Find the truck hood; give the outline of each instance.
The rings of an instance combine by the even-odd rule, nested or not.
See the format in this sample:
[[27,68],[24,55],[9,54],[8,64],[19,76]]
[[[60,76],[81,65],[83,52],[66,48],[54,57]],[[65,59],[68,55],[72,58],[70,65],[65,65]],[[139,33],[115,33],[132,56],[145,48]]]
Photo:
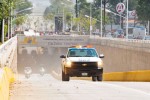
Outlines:
[[101,61],[101,59],[97,57],[70,57],[66,59],[72,62],[96,62]]

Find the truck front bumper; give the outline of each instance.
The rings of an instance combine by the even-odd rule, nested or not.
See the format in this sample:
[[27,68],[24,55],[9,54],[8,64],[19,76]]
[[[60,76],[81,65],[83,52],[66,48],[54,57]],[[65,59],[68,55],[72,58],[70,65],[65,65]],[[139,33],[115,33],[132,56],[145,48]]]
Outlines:
[[84,77],[98,76],[103,74],[103,68],[99,69],[78,69],[67,68],[64,70],[66,71],[64,72],[70,76]]

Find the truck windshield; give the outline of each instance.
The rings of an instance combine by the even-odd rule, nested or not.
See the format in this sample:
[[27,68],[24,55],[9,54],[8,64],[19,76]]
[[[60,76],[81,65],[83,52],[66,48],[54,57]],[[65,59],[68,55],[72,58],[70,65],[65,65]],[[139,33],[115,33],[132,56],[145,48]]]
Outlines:
[[69,49],[68,54],[67,56],[70,57],[98,57],[97,53],[96,53],[95,49]]

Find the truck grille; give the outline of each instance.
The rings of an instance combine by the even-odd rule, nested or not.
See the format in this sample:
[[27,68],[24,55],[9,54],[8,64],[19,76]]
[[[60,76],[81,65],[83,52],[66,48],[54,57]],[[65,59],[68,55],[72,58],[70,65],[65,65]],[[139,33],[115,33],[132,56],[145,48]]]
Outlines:
[[97,68],[97,62],[72,62],[72,68],[86,69],[93,69]]

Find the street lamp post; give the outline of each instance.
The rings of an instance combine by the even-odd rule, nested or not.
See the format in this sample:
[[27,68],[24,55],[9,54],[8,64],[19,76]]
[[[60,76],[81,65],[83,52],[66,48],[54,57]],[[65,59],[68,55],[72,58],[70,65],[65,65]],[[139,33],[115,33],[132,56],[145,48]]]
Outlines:
[[92,33],[92,18],[91,20],[92,16],[92,4],[94,0],[87,0],[88,3],[90,3],[90,37]]
[[65,24],[64,19],[65,21],[64,16],[65,18],[64,13],[64,6],[63,9],[63,33],[64,31],[64,26]]
[[65,20],[64,16],[65,18],[64,11],[64,5],[66,4],[62,3],[61,4],[63,5],[63,33],[65,31],[64,28],[65,28],[64,24],[65,26],[65,21],[64,20]]
[[106,0],[104,0],[104,28],[103,26],[104,30],[104,36],[105,34],[105,18],[106,6]]
[[128,0],[126,1],[127,5],[127,12],[126,25],[126,37],[128,40]]
[[103,33],[102,28],[103,28],[102,25],[103,24],[102,17],[102,0],[101,1],[101,38],[102,36],[102,31]]
[[107,9],[104,10],[109,13],[113,13],[113,14],[121,17],[126,19],[127,18],[123,16],[114,12]]
[[150,27],[149,23],[149,19],[148,21],[147,30],[148,28],[147,33],[148,36],[149,34],[149,25]]
[[[87,15],[85,15],[85,17],[90,18],[92,20],[93,19],[101,23],[103,22],[99,20],[91,17]],[[101,36],[102,38],[102,33]]]
[[[102,22],[99,20],[91,17],[91,19],[95,20],[99,22]],[[85,17],[90,18],[90,16],[86,15],[85,16]]]
[[76,0],[76,19],[78,16],[78,0]]
[[73,16],[71,16],[71,30],[72,32],[73,20]]
[[92,22],[91,24],[92,18],[91,20],[92,14],[92,4],[90,2],[90,35],[91,37],[92,26]]
[[14,13],[17,14],[18,14],[22,12],[32,10],[33,8],[34,7],[30,7],[16,12]]

